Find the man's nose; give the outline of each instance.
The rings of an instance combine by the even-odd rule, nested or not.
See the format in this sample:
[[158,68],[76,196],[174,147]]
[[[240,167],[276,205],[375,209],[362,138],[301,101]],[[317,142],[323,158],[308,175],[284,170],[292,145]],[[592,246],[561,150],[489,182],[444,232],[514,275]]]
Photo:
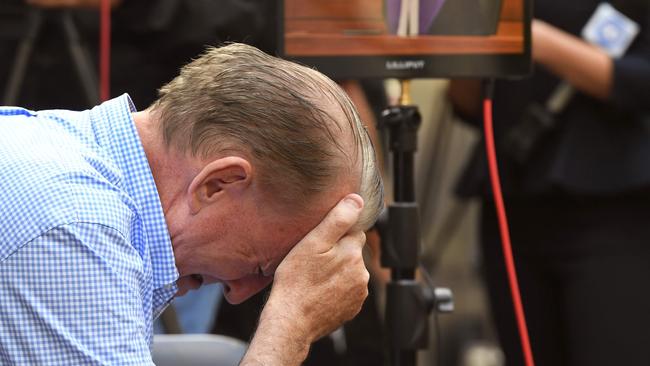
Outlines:
[[232,304],[238,304],[246,300],[263,289],[271,283],[273,279],[272,277],[263,277],[255,275],[251,275],[240,279],[224,282],[224,294],[228,302]]

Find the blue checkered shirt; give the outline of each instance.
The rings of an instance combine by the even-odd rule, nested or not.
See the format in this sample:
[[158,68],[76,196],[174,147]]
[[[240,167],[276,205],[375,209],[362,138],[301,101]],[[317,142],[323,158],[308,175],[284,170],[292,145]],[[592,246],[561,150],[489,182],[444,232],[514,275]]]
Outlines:
[[0,364],[41,365],[112,365],[151,364],[152,322],[170,301],[177,290],[175,283],[178,275],[158,193],[131,115],[135,108],[127,94],[82,112],[55,110],[36,112],[14,107],[0,107]]

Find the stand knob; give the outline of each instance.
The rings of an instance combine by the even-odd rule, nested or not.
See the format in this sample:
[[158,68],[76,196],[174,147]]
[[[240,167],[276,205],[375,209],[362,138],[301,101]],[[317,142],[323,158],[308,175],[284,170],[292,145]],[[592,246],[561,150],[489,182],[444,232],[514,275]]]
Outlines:
[[434,289],[435,303],[435,307],[437,312],[442,313],[450,313],[454,311],[454,307],[453,294],[451,289],[442,287],[437,287]]

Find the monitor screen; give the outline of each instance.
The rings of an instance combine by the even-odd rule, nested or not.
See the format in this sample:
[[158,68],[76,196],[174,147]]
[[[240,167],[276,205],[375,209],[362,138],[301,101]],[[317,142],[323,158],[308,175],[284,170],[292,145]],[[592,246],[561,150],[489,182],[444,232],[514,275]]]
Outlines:
[[473,77],[507,77],[524,76],[530,72],[530,38],[531,0],[279,0],[279,46],[280,56],[314,67],[333,78],[395,77],[400,78]]

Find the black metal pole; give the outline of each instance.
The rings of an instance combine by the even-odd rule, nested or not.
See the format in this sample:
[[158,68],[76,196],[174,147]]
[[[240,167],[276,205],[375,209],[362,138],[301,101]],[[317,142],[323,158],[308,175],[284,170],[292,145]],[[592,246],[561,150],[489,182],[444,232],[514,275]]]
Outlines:
[[414,177],[414,151],[403,152],[401,151],[393,151],[394,156],[393,158],[394,166],[394,198],[396,202],[415,202]]
[[[394,171],[394,197],[395,202],[415,202],[414,177],[414,160],[413,151],[407,152],[397,151],[393,151],[393,159],[394,163],[393,167]],[[414,275],[415,269],[408,268],[406,269],[394,268],[391,272],[391,277],[393,281],[397,281],[405,279],[413,279]]]
[[453,295],[449,289],[433,287],[433,283],[428,283],[424,286],[415,280],[415,272],[419,264],[420,240],[420,226],[418,206],[415,201],[414,168],[414,156],[417,146],[417,133],[421,120],[417,107],[410,105],[403,105],[398,107],[391,107],[384,111],[380,126],[389,132],[389,149],[393,156],[394,202],[390,204],[386,213],[382,215],[379,225],[382,246],[381,259],[382,266],[391,269],[391,280],[386,286],[385,327],[386,325],[390,355],[389,360],[391,366],[415,366],[417,362],[417,351],[428,347],[428,319],[430,312],[434,309],[439,312],[453,312]]
[[420,287],[414,280],[415,271],[418,263],[419,243],[419,216],[415,198],[414,175],[414,154],[417,146],[417,131],[422,120],[416,106],[403,105],[389,108],[383,114],[382,125],[389,133],[389,149],[393,157],[394,203],[389,206],[388,219],[388,235],[382,238],[382,265],[391,269],[391,282],[387,285],[386,302],[386,319],[390,348],[390,363],[394,366],[416,366],[416,352],[425,342],[426,332],[422,327],[426,321],[427,312],[423,310]]
[[435,288],[431,282],[424,286],[415,280],[415,272],[419,264],[420,240],[420,226],[418,206],[415,201],[414,166],[414,155],[417,148],[417,132],[421,122],[421,117],[416,106],[410,105],[408,94],[408,82],[402,82],[403,94],[399,106],[388,108],[383,112],[380,127],[389,133],[389,149],[393,157],[393,170],[394,200],[378,222],[378,226],[381,237],[381,263],[383,267],[391,269],[391,280],[386,286],[385,326],[390,353],[389,361],[391,366],[415,366],[417,362],[417,351],[428,347],[428,319],[430,312],[434,309],[439,312],[450,312],[454,309],[451,291],[445,288]]

